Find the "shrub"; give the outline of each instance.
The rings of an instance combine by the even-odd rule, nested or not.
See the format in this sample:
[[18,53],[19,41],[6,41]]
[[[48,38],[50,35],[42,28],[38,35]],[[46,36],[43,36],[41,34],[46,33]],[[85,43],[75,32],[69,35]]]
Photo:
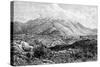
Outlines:
[[51,52],[50,49],[46,48],[43,44],[42,46],[40,46],[34,49],[34,57],[41,59],[44,58],[46,58],[50,55],[47,55]]

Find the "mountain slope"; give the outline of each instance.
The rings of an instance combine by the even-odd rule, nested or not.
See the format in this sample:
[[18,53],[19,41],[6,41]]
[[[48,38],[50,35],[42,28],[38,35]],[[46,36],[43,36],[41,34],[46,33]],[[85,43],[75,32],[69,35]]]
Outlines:
[[75,23],[70,20],[57,19],[45,18],[38,18],[34,20],[29,20],[29,21],[25,23],[15,22],[14,24],[14,28],[15,32],[19,32],[20,30],[20,32],[29,33],[38,34],[43,32],[47,30],[49,30],[48,32],[49,34],[50,30],[52,30],[53,29],[58,31],[63,35],[78,36],[82,35],[80,36],[89,35],[95,35],[97,30],[95,29],[91,29],[86,27],[79,23],[76,23],[75,21]]

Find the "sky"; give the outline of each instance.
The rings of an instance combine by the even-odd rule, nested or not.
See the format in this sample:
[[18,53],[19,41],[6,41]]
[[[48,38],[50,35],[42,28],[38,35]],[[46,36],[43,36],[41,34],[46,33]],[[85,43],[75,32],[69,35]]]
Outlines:
[[73,21],[73,23],[80,23],[85,26],[92,29],[97,28],[98,20],[98,13],[97,6],[90,5],[92,6],[87,5],[83,5],[67,4],[62,4],[48,3],[44,3],[32,2],[18,1],[14,1],[14,21],[19,21],[24,23],[28,21],[29,20],[33,20],[40,17],[49,17],[54,18],[65,19],[66,21],[69,20]]

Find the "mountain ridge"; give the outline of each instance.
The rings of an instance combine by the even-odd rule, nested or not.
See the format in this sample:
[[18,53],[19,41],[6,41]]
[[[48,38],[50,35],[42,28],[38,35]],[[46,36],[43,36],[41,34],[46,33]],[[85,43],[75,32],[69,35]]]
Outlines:
[[31,33],[29,32],[37,34],[42,32],[50,28],[56,27],[54,28],[63,34],[62,35],[64,34],[65,35],[70,35],[74,36],[79,35],[77,36],[83,35],[81,36],[88,35],[96,35],[97,33],[97,29],[91,29],[86,27],[79,23],[75,23],[71,21],[67,21],[62,19],[61,21],[61,19],[57,19],[45,18],[38,18],[34,20],[30,20],[25,23],[17,22],[13,22],[14,24],[14,30],[18,30],[14,32],[23,31],[27,33]]

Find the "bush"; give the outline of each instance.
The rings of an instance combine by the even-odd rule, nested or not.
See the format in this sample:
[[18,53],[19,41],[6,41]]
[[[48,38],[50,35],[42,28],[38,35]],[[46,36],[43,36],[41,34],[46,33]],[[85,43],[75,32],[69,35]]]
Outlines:
[[34,49],[34,57],[41,59],[46,58],[50,55],[47,54],[50,54],[51,50],[50,52],[50,49],[47,48],[43,45],[41,46],[40,46]]

